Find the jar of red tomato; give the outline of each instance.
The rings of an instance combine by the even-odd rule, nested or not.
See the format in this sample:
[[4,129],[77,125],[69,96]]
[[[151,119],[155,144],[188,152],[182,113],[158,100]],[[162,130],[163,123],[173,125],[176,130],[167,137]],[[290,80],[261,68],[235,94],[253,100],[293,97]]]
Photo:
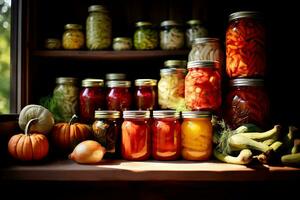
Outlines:
[[151,128],[149,123],[150,115],[150,111],[124,111],[123,116],[124,120],[122,124],[122,130],[121,149],[122,155],[124,159],[129,160],[146,160],[150,157],[151,151],[151,146],[150,148],[151,140],[151,132],[150,134]]
[[135,98],[136,106],[138,110],[152,110],[156,108],[157,104],[157,80],[151,79],[136,79],[135,82]]
[[153,133],[152,138],[152,156],[157,160],[175,160],[179,158],[181,154],[181,125],[179,120],[180,116],[180,113],[172,110],[162,110],[158,111],[153,111],[153,115],[154,121],[153,119],[152,130]]
[[268,96],[264,87],[264,79],[256,79],[240,78],[236,79],[230,81],[231,87],[229,92],[227,95],[226,103],[225,116],[227,123],[231,125],[232,128],[236,128],[241,125],[247,123],[253,123],[257,125],[265,128],[268,122],[269,112],[269,100]]
[[107,106],[108,110],[117,110],[122,111],[127,110],[131,108],[132,100],[132,96],[130,90],[131,82],[129,81],[107,81],[107,86],[108,90],[107,93],[107,99],[106,97],[107,102]]
[[218,111],[221,104],[221,80],[220,75],[216,67],[219,63],[215,61],[193,61],[188,63],[188,73],[185,79],[185,99],[186,105],[189,109],[194,110],[205,110]]
[[265,28],[262,22],[260,13],[251,11],[243,11],[232,13],[229,17],[229,23],[228,27],[226,31],[226,72],[230,78],[243,77],[262,77],[265,75],[266,67],[265,37]]
[[101,79],[84,79],[82,82],[82,88],[80,94],[80,117],[83,122],[88,123],[92,123],[94,120],[94,116],[95,110],[102,109],[104,109],[105,105],[105,92],[103,87],[105,82]]

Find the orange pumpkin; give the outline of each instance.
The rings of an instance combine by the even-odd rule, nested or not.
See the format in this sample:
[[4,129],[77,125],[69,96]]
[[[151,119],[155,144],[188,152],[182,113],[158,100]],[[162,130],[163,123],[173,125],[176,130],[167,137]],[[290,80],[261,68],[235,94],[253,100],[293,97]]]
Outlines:
[[28,131],[31,124],[37,120],[35,119],[31,119],[27,124],[25,130],[25,134],[21,133],[13,136],[10,139],[8,143],[8,151],[12,157],[13,156],[16,159],[24,161],[39,160],[40,160],[47,156],[49,151],[49,146],[48,139],[43,134],[35,133],[31,134],[30,131]]
[[54,145],[64,152],[67,152],[72,151],[75,146],[79,143],[89,138],[91,133],[91,129],[88,125],[80,123],[73,123],[74,119],[78,117],[74,116],[73,116],[69,123],[59,123],[55,124],[52,130],[52,135],[51,135]]

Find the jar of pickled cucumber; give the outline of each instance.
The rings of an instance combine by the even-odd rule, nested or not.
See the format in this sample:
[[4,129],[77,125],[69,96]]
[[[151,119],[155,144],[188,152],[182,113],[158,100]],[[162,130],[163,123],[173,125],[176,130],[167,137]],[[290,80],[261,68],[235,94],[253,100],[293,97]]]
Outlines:
[[187,66],[187,61],[185,60],[168,60],[164,62],[164,67],[169,68],[186,68]]
[[65,26],[65,30],[63,34],[62,41],[62,45],[64,49],[80,49],[84,47],[84,35],[82,31],[82,26],[78,24],[66,24]]
[[188,26],[186,30],[186,44],[188,48],[191,48],[194,40],[197,38],[207,37],[208,33],[207,29],[204,27],[200,20],[193,19],[195,20],[191,20],[187,21],[187,24]]
[[70,120],[71,119],[73,115],[78,113],[79,103],[79,89],[77,85],[77,79],[72,77],[60,77],[56,79],[56,87],[54,88],[53,95],[53,99],[54,99],[56,103],[57,109],[59,113],[58,119],[54,119],[57,121],[62,121],[66,122]]
[[172,20],[166,20],[161,23],[160,40],[160,45],[161,49],[166,50],[170,50],[181,49],[184,47],[185,35],[184,30],[182,24]]
[[87,48],[91,50],[95,50],[106,49],[110,47],[112,42],[112,23],[108,11],[105,6],[99,5],[93,5],[88,8],[88,10],[89,14],[86,21],[86,44]]
[[157,30],[155,30],[152,24],[153,23],[141,21],[136,23],[136,29],[134,35],[134,45],[135,49],[140,50],[147,50],[156,49],[158,45],[158,35]]

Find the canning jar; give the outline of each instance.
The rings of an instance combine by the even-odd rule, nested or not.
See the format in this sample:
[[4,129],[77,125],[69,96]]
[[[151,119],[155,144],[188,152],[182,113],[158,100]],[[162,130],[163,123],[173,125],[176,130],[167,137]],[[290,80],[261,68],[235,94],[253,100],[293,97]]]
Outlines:
[[115,155],[119,153],[118,150],[120,148],[118,143],[119,141],[121,126],[120,115],[120,111],[116,111],[100,110],[99,111],[95,111],[95,115],[94,116],[95,120],[93,124],[92,125],[93,135],[96,140],[102,145],[106,148],[106,153],[112,154],[110,155]]
[[105,6],[99,5],[91,5],[93,6],[89,6],[88,10],[89,14],[86,20],[86,45],[88,49],[93,50],[97,50],[106,49],[110,47],[112,42],[112,23],[108,11]]
[[219,65],[216,65],[220,73],[223,72],[221,68],[223,64],[224,54],[221,47],[219,38],[196,38],[193,43],[191,51],[189,52],[188,59],[189,63],[191,61],[215,61],[219,62]]
[[151,132],[150,134],[151,128],[149,122],[150,115],[150,111],[124,111],[123,116],[124,120],[122,124],[122,130],[121,149],[122,155],[124,159],[129,160],[146,160],[150,157],[151,151],[151,146],[150,148],[151,140]]
[[154,159],[159,160],[175,160],[179,158],[181,154],[181,125],[179,120],[180,116],[180,113],[173,110],[163,110],[157,111],[153,111],[153,116],[152,133],[153,131],[152,140],[152,155]]
[[186,68],[187,66],[187,61],[185,60],[168,60],[164,62],[164,67],[169,68]]
[[241,125],[247,123],[253,123],[263,128],[267,128],[269,117],[269,99],[264,86],[264,79],[237,78],[230,81],[230,85],[231,85],[229,93],[227,95],[225,113],[225,118],[229,125],[230,124],[232,128],[236,128]]
[[243,11],[232,13],[229,17],[229,23],[226,32],[226,72],[230,78],[243,77],[262,77],[265,75],[266,67],[265,36],[265,30],[264,26],[262,22],[260,13],[251,11]]
[[217,70],[216,65],[219,63],[212,61],[193,61],[188,63],[188,73],[185,79],[185,99],[186,105],[189,109],[194,110],[205,110],[218,111],[221,104],[221,80],[220,75]]
[[108,87],[107,95],[107,99],[106,97],[107,102],[107,106],[108,110],[117,110],[122,111],[127,110],[131,108],[132,100],[132,98],[130,90],[131,82],[129,81],[107,81],[107,89]]
[[187,160],[200,160],[202,161],[207,160],[211,157],[213,148],[213,135],[211,119],[211,113],[206,111],[183,111],[182,113],[183,121],[181,126],[182,146],[182,157]]
[[152,110],[156,108],[157,102],[157,80],[153,79],[136,79],[135,82],[135,98],[136,108],[139,110]]
[[135,49],[140,50],[149,50],[156,49],[158,45],[158,35],[157,30],[155,30],[152,24],[153,23],[141,21],[136,23],[136,29],[134,33],[134,45]]
[[118,51],[128,50],[132,49],[132,39],[127,37],[117,37],[113,39],[113,50]]
[[59,77],[57,78],[56,79],[56,87],[54,88],[53,95],[54,102],[56,103],[57,109],[56,109],[59,113],[59,114],[55,120],[58,121],[64,122],[68,122],[72,117],[72,116],[78,112],[79,102],[79,89],[77,85],[77,79],[72,77]]
[[122,73],[108,73],[105,75],[106,81],[109,81],[116,80],[114,81],[119,80],[126,80],[126,74]]
[[84,35],[82,31],[82,26],[78,24],[66,24],[65,26],[65,30],[63,34],[62,43],[63,48],[71,50],[72,49],[80,49],[84,47]]
[[60,49],[61,47],[61,40],[56,38],[47,38],[45,41],[45,48],[48,49],[52,50],[56,49]]
[[158,83],[158,103],[161,109],[176,109],[182,105],[184,104],[184,89],[186,69],[180,68],[166,68],[160,70],[160,79]]
[[195,19],[187,21],[186,38],[186,43],[188,48],[191,48],[193,43],[194,39],[198,38],[207,37],[208,33],[207,29],[205,28],[200,20]]
[[184,47],[185,35],[184,30],[182,24],[172,20],[166,20],[161,23],[160,38],[160,45],[161,49],[166,50],[172,50],[181,49]]
[[80,117],[83,122],[88,123],[92,123],[94,120],[94,116],[95,110],[101,109],[101,110],[105,108],[106,101],[106,97],[104,89],[104,81],[101,79],[85,79],[83,80],[82,81],[82,88],[81,90],[79,100],[80,98]]

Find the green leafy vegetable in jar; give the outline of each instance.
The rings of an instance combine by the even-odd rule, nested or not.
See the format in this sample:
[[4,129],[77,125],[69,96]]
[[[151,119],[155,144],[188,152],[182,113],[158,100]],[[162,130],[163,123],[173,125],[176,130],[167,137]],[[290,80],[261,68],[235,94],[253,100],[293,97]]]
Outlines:
[[160,40],[160,45],[161,49],[166,50],[171,50],[180,49],[184,47],[185,34],[182,28],[182,25],[176,22],[171,20],[166,20],[168,21],[164,21],[161,23]]
[[136,25],[136,30],[134,34],[134,45],[135,49],[140,50],[149,50],[157,48],[158,44],[158,35],[157,31],[153,28],[151,23],[149,22],[137,22]]
[[80,49],[84,47],[84,35],[82,31],[82,26],[78,24],[66,24],[65,27],[65,33],[64,31],[62,42],[64,50],[65,49]]

